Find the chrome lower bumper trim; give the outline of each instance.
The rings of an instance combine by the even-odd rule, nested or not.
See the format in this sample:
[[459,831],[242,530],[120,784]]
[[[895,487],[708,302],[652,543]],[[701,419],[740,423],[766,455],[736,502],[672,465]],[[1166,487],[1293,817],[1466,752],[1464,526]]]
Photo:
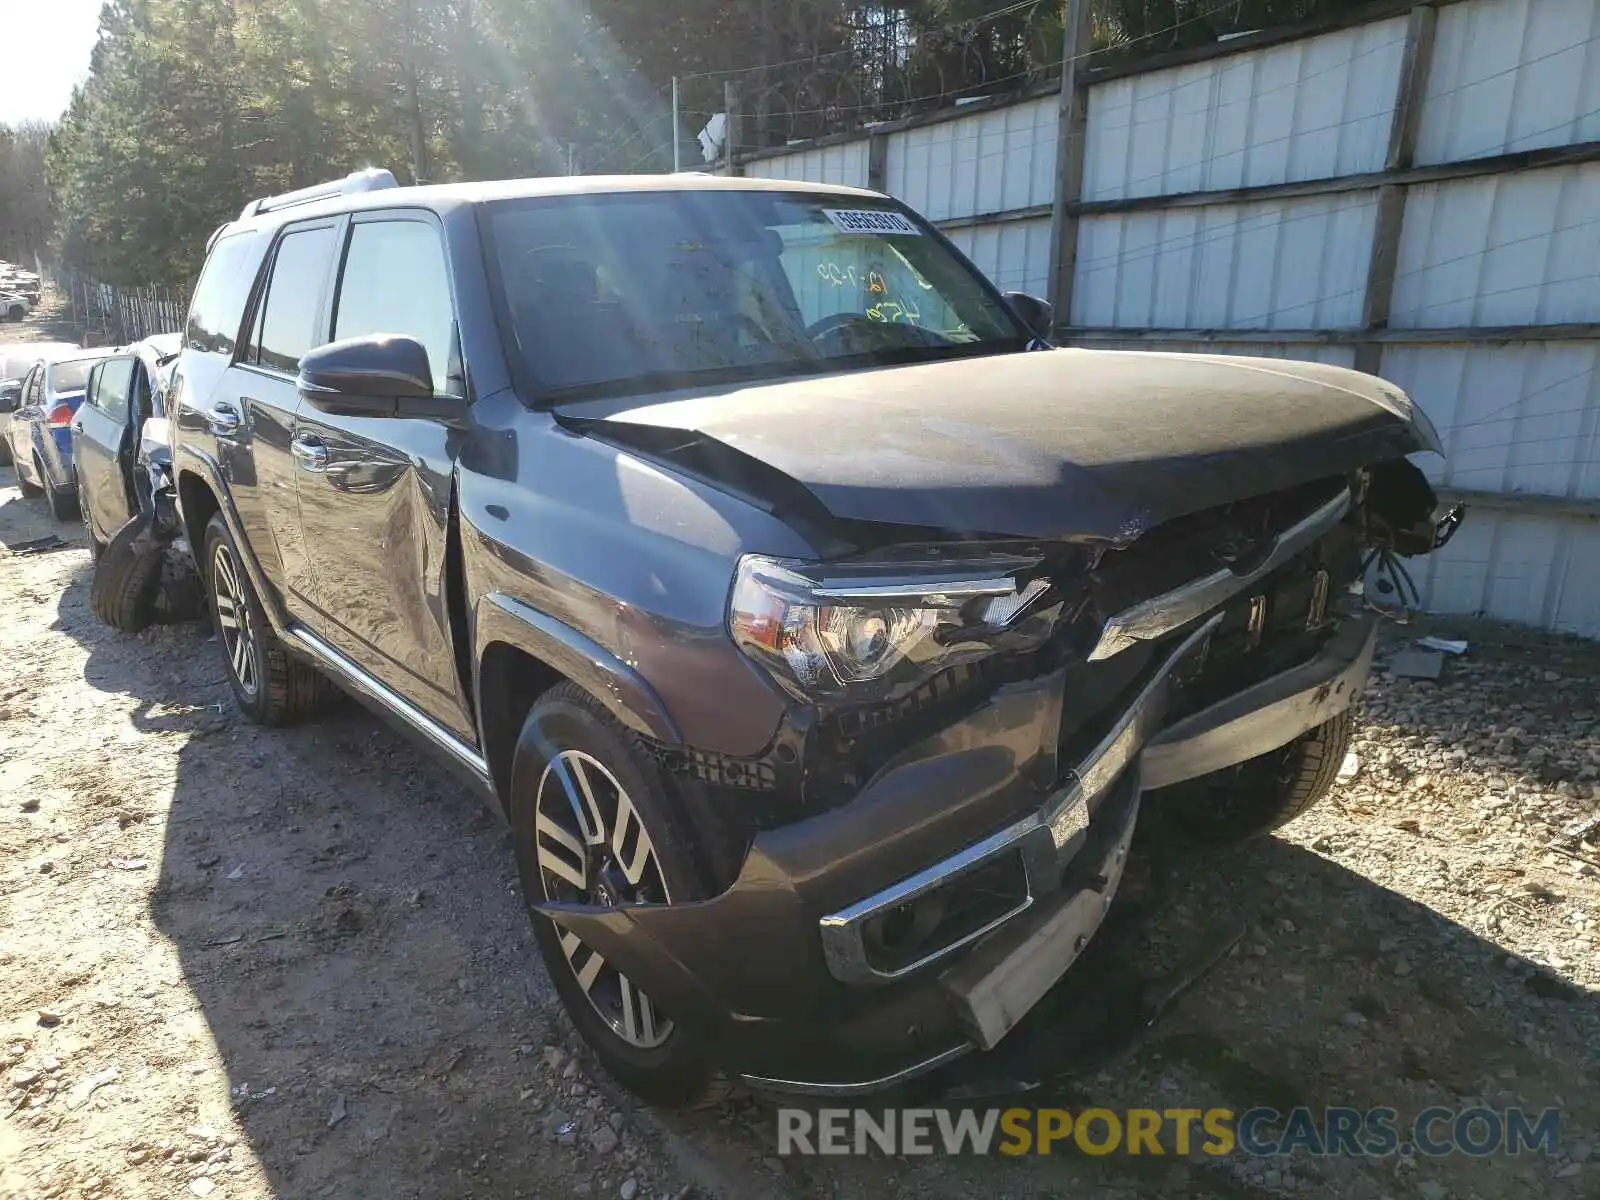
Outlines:
[[1178,783],[1237,764],[1279,748],[1349,708],[1364,690],[1371,668],[1378,628],[1376,620],[1349,620],[1320,655],[1307,662],[1239,692],[1162,730],[1144,749],[1141,761],[1146,789]]
[[[1223,619],[1218,613],[1191,632],[1167,656],[1113,728],[1081,762],[1071,783],[1052,794],[1040,810],[947,858],[853,904],[821,918],[819,923],[824,955],[831,973],[845,983],[879,986],[919,970],[964,948],[1019,914],[1058,886],[1064,859],[1079,846],[1088,828],[1090,810],[1134,761],[1164,719],[1167,680],[1172,671],[1210,636]],[[904,904],[929,891],[948,884],[1010,850],[1021,850],[1027,873],[1028,895],[1024,902],[996,920],[934,952],[892,971],[879,970],[867,959],[863,937],[865,923]]]
[[892,1074],[870,1080],[839,1083],[824,1083],[778,1079],[746,1074],[740,1075],[740,1081],[750,1087],[760,1090],[821,1097],[845,1097],[866,1095],[882,1091],[928,1073],[971,1052],[975,1048],[971,1044],[963,1043]]
[[1345,490],[1278,535],[1269,556],[1255,569],[1239,575],[1226,567],[1123,610],[1106,620],[1100,639],[1088,657],[1091,662],[1108,658],[1140,641],[1155,641],[1186,625],[1271,573],[1338,523],[1348,511],[1352,500],[1349,490]]

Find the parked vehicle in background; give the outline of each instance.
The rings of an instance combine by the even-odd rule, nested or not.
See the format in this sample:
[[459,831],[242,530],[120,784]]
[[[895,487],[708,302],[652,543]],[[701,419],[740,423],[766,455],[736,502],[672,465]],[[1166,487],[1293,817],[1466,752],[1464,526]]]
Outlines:
[[61,520],[75,519],[79,514],[73,464],[70,424],[83,398],[87,377],[96,360],[114,352],[111,348],[75,350],[72,355],[35,362],[23,381],[19,407],[12,413],[7,436],[20,488],[26,497],[44,493],[52,515]]
[[94,364],[88,376],[85,397],[71,424],[71,437],[80,505],[94,557],[137,512],[150,509],[151,480],[139,462],[140,438],[148,420],[165,418],[164,394],[181,342],[180,334],[163,334],[120,348]]
[[27,342],[0,344],[0,464],[11,463],[11,453],[8,433],[12,414],[21,405],[21,389],[24,378],[35,363],[44,359],[77,352],[80,348],[70,343]]
[[1376,625],[1352,597],[1365,553],[1427,553],[1438,540],[1433,492],[1405,455],[1440,448],[1434,428],[1396,387],[1315,362],[1049,349],[1045,302],[1001,295],[929,222],[885,195],[803,183],[686,176],[534,180],[402,189],[383,171],[252,203],[209,244],[174,385],[174,459],[182,518],[200,562],[233,694],[249,719],[273,725],[313,714],[336,680],[460,767],[509,821],[537,943],[571,1019],[611,1072],[651,1100],[690,1100],[720,1068],[766,1090],[862,1094],[996,1045],[1076,960],[1112,902],[1143,802],[1213,839],[1250,836],[1295,818],[1331,786],[1372,657]]
[[91,608],[101,620],[124,632],[136,632],[153,621],[186,619],[198,613],[201,592],[188,546],[176,517],[170,467],[170,442],[165,401],[182,336],[164,333],[125,347],[98,362],[90,373],[85,398],[72,424],[80,503],[95,565],[90,592]]
[[20,293],[0,290],[0,320],[11,322],[19,322],[25,319],[31,309],[32,305],[28,298]]

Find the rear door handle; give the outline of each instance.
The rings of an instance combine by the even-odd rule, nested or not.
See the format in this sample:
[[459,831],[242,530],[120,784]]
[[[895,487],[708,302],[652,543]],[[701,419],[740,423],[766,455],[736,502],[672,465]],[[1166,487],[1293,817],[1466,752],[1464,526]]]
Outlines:
[[291,443],[291,453],[300,468],[310,472],[322,472],[327,469],[328,457],[328,448],[322,440],[313,436],[297,435]]
[[230,404],[224,402],[212,406],[207,418],[208,424],[213,434],[220,436],[227,436],[236,432],[241,424],[239,412]]
[[74,420],[71,427],[75,432],[82,433],[84,429],[84,423],[80,420]]

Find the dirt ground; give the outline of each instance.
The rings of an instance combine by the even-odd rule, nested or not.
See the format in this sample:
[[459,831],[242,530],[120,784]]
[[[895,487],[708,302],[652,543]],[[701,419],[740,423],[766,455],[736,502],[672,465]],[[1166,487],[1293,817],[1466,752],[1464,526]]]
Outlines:
[[[1458,621],[1439,626],[1473,644],[1436,685],[1376,677],[1356,754],[1334,800],[1274,838],[1234,851],[1143,856],[1093,954],[1011,1044],[1011,1058],[1063,1067],[1029,1102],[1190,1108],[1313,1105],[1562,1108],[1560,1144],[1554,1156],[1273,1160],[1057,1155],[1023,1159],[777,1158],[773,1105],[745,1095],[690,1115],[639,1110],[581,1053],[536,956],[503,830],[448,773],[353,703],[305,728],[264,731],[237,718],[209,629],[191,624],[124,638],[97,624],[87,608],[89,561],[80,527],[54,523],[0,468],[0,1197],[725,1197],[1267,1197],[1599,1197],[1600,1181],[1600,853],[1592,826],[1600,752],[1600,651]],[[1150,980],[1242,927],[1241,943],[1151,1029],[1136,1018]],[[53,533],[60,548],[14,551]]]

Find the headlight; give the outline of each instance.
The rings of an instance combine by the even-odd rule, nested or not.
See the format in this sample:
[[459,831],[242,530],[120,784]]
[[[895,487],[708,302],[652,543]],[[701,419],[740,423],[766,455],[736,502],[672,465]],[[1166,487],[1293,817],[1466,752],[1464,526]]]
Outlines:
[[1049,632],[1046,607],[1038,603],[1050,590],[1050,582],[1037,574],[1038,560],[1008,556],[966,563],[956,570],[949,564],[856,565],[835,573],[816,565],[749,555],[741,559],[730,598],[728,624],[735,643],[793,693],[803,697],[843,693],[863,696],[882,692],[904,678],[920,678],[964,660],[992,653],[1001,641],[1036,644]]

